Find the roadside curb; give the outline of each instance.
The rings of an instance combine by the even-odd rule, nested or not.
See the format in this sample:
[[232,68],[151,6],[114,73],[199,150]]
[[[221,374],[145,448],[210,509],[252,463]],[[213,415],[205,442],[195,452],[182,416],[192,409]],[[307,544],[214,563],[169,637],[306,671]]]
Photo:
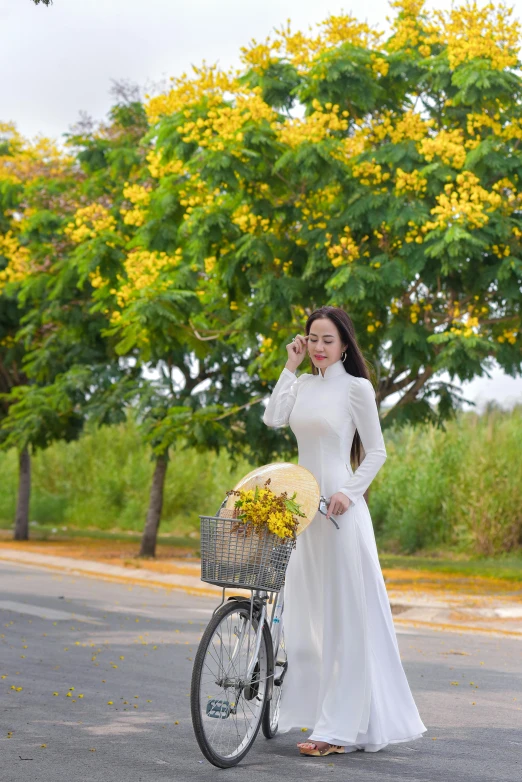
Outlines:
[[54,556],[25,552],[0,550],[0,561],[9,562],[15,564],[40,567],[58,571],[116,582],[131,583],[136,585],[170,590],[177,589],[196,596],[209,597],[214,597],[221,594],[221,588],[205,583],[195,576],[184,574],[162,574],[144,570],[138,575],[130,572],[125,567],[101,564],[95,561],[87,560],[80,561],[74,558]]

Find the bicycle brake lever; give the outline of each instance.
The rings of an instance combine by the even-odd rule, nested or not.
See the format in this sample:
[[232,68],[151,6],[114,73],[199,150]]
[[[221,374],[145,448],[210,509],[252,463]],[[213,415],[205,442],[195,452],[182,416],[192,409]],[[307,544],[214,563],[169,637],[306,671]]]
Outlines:
[[[326,506],[329,501],[330,500],[326,498],[322,496],[321,495],[319,506],[319,512],[326,516],[327,512],[322,510],[321,505],[325,505]],[[341,529],[337,523],[331,515],[330,519],[336,527],[337,529]]]

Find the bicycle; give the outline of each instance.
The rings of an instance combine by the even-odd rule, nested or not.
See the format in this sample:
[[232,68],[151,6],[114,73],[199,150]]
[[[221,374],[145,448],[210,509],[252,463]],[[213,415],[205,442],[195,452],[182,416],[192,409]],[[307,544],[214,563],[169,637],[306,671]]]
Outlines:
[[[201,580],[222,587],[222,598],[203,634],[196,653],[192,670],[190,699],[193,728],[201,751],[208,761],[219,768],[229,768],[238,764],[248,753],[261,727],[266,738],[271,740],[277,733],[281,693],[288,666],[282,621],[284,606],[284,578],[294,543],[291,539],[282,542],[266,531],[248,535],[248,523],[239,525],[225,508],[226,497],[215,516],[201,516]],[[235,587],[251,591],[250,597],[231,595],[225,602],[225,589]],[[320,496],[318,510],[325,516],[330,499]],[[330,517],[337,528],[338,524]]]

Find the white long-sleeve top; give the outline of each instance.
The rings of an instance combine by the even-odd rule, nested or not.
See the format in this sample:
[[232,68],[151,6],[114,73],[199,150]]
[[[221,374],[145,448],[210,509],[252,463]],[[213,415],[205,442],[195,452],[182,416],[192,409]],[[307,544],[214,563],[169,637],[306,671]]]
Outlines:
[[[337,361],[326,367],[325,374],[303,373],[299,376],[284,367],[270,397],[262,419],[267,426],[277,428],[289,425],[297,438],[299,453],[299,463],[308,468],[317,478],[324,496],[330,496],[336,492],[342,492],[354,503],[358,502],[387,458],[373,386],[369,380],[346,373],[342,360]],[[359,431],[365,455],[363,460],[354,473],[350,465],[350,452],[355,430]]]

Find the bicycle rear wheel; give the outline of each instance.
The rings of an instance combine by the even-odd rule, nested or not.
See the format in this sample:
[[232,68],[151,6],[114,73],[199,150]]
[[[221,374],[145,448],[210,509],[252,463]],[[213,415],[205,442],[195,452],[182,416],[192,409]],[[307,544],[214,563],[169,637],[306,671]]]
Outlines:
[[[228,768],[238,764],[247,753],[255,740],[261,724],[268,692],[268,677],[273,674],[273,660],[272,639],[267,623],[263,623],[257,660],[255,655],[256,637],[259,621],[255,612],[250,621],[250,601],[231,600],[220,608],[211,619],[202,637],[195,657],[191,685],[191,709],[194,731],[202,753],[214,765],[221,768]],[[249,676],[248,669],[253,660],[255,664]]]

